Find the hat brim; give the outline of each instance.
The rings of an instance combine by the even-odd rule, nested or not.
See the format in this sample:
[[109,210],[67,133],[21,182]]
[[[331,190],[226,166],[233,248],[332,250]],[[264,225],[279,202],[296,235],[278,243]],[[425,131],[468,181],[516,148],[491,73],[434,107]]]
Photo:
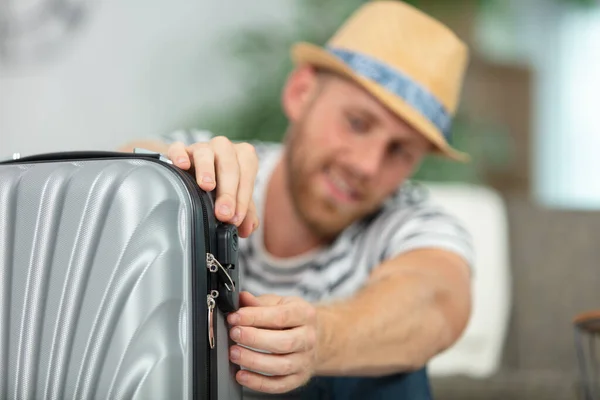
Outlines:
[[468,154],[455,149],[448,144],[438,129],[418,112],[410,106],[401,98],[372,81],[357,75],[342,61],[319,46],[309,43],[301,42],[295,44],[291,50],[292,61],[297,64],[309,64],[316,67],[322,68],[336,72],[356,82],[369,92],[394,113],[412,126],[432,143],[437,152],[453,160],[461,162],[469,162],[471,158]]

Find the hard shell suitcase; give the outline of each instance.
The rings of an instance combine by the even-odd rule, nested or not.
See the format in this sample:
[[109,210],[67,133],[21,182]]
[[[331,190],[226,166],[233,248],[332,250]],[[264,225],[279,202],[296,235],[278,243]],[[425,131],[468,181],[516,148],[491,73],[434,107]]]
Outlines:
[[13,159],[0,163],[0,399],[192,399],[197,400],[242,399],[242,390],[235,380],[236,367],[228,358],[229,340],[226,313],[238,308],[239,268],[237,264],[237,231],[234,225],[220,223],[214,216],[214,196],[199,188],[192,174],[176,167],[162,155],[144,151],[131,153],[95,152],[52,153]]

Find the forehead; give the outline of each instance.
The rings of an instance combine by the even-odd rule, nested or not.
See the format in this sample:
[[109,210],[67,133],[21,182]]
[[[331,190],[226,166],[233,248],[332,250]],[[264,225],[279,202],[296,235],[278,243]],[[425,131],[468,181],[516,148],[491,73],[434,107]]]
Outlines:
[[410,137],[416,140],[427,142],[427,139],[408,123],[399,116],[394,113],[358,83],[349,78],[329,72],[319,72],[317,76],[322,86],[322,90],[326,96],[328,102],[333,106],[338,107],[343,111],[361,114],[365,117],[372,119],[375,123],[388,129],[403,137]]

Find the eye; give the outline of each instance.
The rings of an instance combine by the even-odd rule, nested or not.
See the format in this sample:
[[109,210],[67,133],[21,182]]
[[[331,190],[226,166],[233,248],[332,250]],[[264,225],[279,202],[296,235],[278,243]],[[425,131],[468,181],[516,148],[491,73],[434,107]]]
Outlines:
[[401,143],[392,143],[388,148],[388,152],[392,155],[400,155],[404,152],[405,148],[405,146]]
[[359,133],[364,133],[368,131],[369,127],[368,121],[365,119],[357,116],[349,115],[348,114],[347,119],[348,123],[352,131]]
[[389,155],[392,157],[405,159],[407,161],[411,161],[413,157],[412,151],[410,151],[409,147],[402,143],[395,142],[389,145],[388,150]]

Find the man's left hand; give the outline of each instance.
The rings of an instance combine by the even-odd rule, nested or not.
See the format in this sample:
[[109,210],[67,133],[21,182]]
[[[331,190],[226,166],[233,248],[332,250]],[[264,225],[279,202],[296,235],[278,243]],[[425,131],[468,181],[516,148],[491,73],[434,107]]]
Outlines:
[[313,375],[317,358],[317,314],[314,306],[300,298],[269,295],[256,297],[247,292],[241,292],[240,297],[240,309],[228,316],[228,321],[232,326],[230,333],[232,340],[239,344],[230,348],[230,360],[248,370],[240,370],[236,377],[239,383],[253,390],[268,393],[285,393],[304,385]]

